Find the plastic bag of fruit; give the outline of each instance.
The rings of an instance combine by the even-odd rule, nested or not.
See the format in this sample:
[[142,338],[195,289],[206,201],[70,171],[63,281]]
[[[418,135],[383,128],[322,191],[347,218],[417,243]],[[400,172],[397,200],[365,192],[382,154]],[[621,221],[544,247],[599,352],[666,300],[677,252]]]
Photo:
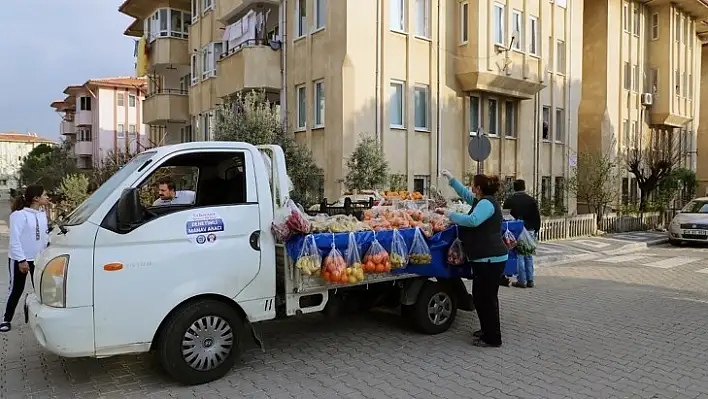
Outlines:
[[346,271],[347,265],[340,251],[336,248],[333,240],[331,248],[328,254],[324,259],[321,274],[322,278],[333,284],[345,284],[350,282]]
[[287,224],[287,221],[290,216],[291,212],[289,208],[285,207],[280,207],[276,212],[271,226],[271,230],[273,234],[278,242],[284,242],[288,241],[292,237],[292,233],[290,229]]
[[286,224],[290,231],[294,233],[306,234],[310,233],[310,223],[307,216],[303,210],[292,200],[288,199],[285,204],[285,208],[289,209],[290,213],[287,219]]
[[398,229],[394,229],[389,258],[390,263],[392,269],[400,269],[406,267],[408,260],[408,249],[403,237]]
[[383,273],[391,271],[391,265],[388,252],[383,247],[374,235],[374,239],[370,247],[366,253],[363,260],[364,272],[369,273]]
[[505,245],[509,250],[513,249],[516,245],[517,241],[512,232],[507,227],[503,235],[503,240]]
[[302,249],[295,265],[305,275],[315,275],[319,274],[321,270],[322,258],[315,241],[315,237],[312,235],[307,235],[304,240]]
[[[457,235],[447,252],[447,264],[454,266],[459,266],[465,264],[465,256],[462,242],[459,238]],[[457,234],[457,227],[456,232]]]
[[416,228],[413,240],[410,249],[408,258],[411,264],[422,265],[426,265],[432,263],[432,255],[429,248],[422,231],[420,228]]

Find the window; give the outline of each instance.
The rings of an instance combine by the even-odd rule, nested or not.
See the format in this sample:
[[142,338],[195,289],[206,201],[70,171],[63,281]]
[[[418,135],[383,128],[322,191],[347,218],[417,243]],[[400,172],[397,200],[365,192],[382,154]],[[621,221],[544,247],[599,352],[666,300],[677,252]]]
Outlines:
[[131,94],[130,94],[128,98],[129,98],[129,107],[134,108],[136,107],[136,96]]
[[678,42],[680,41],[681,31],[680,17],[679,13],[675,13],[674,23],[675,27],[675,41]]
[[495,3],[494,6],[493,22],[494,24],[494,37],[495,43],[504,46],[505,44],[506,33],[505,26],[505,6],[501,4]]
[[213,42],[210,43],[202,49],[202,79],[212,78],[216,76],[216,62],[220,57],[223,52],[223,42]]
[[429,30],[429,20],[430,4],[429,0],[415,0],[416,17],[416,21],[415,34],[421,37],[429,38],[430,35]]
[[77,129],[78,136],[77,141],[84,142],[88,142],[92,141],[92,131],[90,127],[81,127]]
[[657,13],[653,13],[651,17],[651,39],[654,40],[658,40],[659,36],[659,14]]
[[117,93],[117,94],[116,100],[117,106],[122,107],[124,106],[124,93]]
[[404,82],[398,81],[393,81],[390,85],[390,125],[393,127],[404,127],[405,109]]
[[210,10],[214,10],[215,7],[214,0],[203,0],[203,13],[205,13]]
[[296,38],[302,37],[306,35],[307,27],[307,0],[297,0],[297,6],[296,29]]
[[118,124],[117,127],[117,138],[119,139],[123,139],[125,136],[125,131],[124,124]]
[[497,100],[493,99],[488,99],[488,125],[487,134],[493,136],[498,135],[498,120],[499,116]]
[[652,94],[656,94],[658,91],[658,70],[655,68],[650,68],[649,75],[649,90],[650,88]]
[[469,96],[469,107],[470,129],[470,135],[474,135],[478,133],[480,127],[481,115],[480,98],[476,96]]
[[637,204],[638,200],[638,187],[636,178],[631,178],[630,181],[630,199],[633,204]]
[[640,80],[639,73],[639,66],[637,65],[633,65],[632,68],[632,90],[636,92],[640,91],[639,90],[639,84]]
[[625,62],[624,65],[624,89],[627,90],[631,90],[632,86],[632,75],[631,66],[629,62]]
[[556,52],[557,68],[557,72],[563,74],[566,72],[566,62],[565,57],[566,53],[565,48],[565,44],[563,40],[558,40],[557,43]]
[[681,75],[683,86],[682,93],[684,97],[687,97],[688,89],[687,74],[683,73]]
[[460,42],[464,44],[468,42],[469,16],[469,4],[466,2],[460,4]]
[[550,123],[551,111],[549,106],[544,106],[542,110],[542,139],[545,140],[550,140]]
[[201,0],[191,0],[191,19],[193,23],[197,21],[199,17],[199,1]]
[[623,144],[624,147],[629,147],[630,139],[630,125],[629,120],[625,119],[626,120],[623,120],[622,130]]
[[191,79],[191,74],[188,73],[180,78],[180,94],[188,94],[188,90]]
[[529,53],[537,56],[539,55],[538,40],[538,21],[537,17],[530,16],[529,19]]
[[414,175],[413,188],[414,192],[417,192],[426,195],[428,191],[430,179],[430,176],[422,175],[416,175],[415,177]]
[[675,80],[675,94],[680,96],[681,94],[681,88],[680,84],[681,80],[680,74],[678,70],[677,71],[676,69],[674,78]]
[[325,123],[325,100],[324,81],[321,80],[314,83],[314,108],[315,116],[314,127],[323,127]]
[[543,176],[541,183],[541,208],[543,208],[550,204],[551,198],[551,176]]
[[298,129],[306,129],[306,103],[306,87],[303,85],[296,87],[296,91],[297,101],[296,105],[297,115],[297,125],[296,125]]
[[622,204],[625,205],[625,206],[629,204],[629,178],[623,178],[622,181],[622,192],[621,190]]
[[514,101],[505,101],[505,137],[516,137],[516,109]]
[[522,50],[523,36],[522,15],[521,11],[514,10],[512,14],[512,32],[516,34],[517,38],[512,45],[514,49],[518,50]]
[[200,74],[199,69],[197,54],[192,54],[191,57],[190,61],[191,69],[191,84],[194,85],[198,83]]
[[89,97],[83,96],[85,97],[80,97],[80,110],[83,111],[91,111],[92,100],[91,97]]
[[192,126],[188,125],[181,128],[180,129],[181,142],[193,142]]
[[556,142],[563,142],[565,130],[564,110],[557,107],[556,112],[556,117],[555,124],[556,128],[555,137]]
[[632,122],[632,135],[630,145],[633,148],[637,148],[638,144],[638,126],[639,126],[637,122]]
[[321,29],[325,27],[326,19],[326,0],[315,0],[315,29],[317,30]]
[[429,105],[429,86],[425,85],[417,85],[414,90],[414,108],[415,130],[429,130],[429,116],[430,112]]
[[634,18],[633,25],[633,31],[634,35],[639,36],[641,32],[641,21],[640,6],[638,3],[634,3],[633,8],[633,14]]
[[623,5],[623,15],[622,13],[623,21],[623,30],[628,33],[630,32],[630,26],[629,3],[625,2]]
[[693,97],[693,81],[692,74],[688,74],[688,85],[687,90],[688,88],[688,93],[687,95],[689,99],[692,99]]
[[556,4],[560,7],[562,8],[566,8],[567,4],[567,0],[555,0]]
[[134,124],[130,124],[128,130],[129,136],[134,137],[136,134],[136,125]]
[[564,177],[559,176],[555,177],[554,198],[554,208],[557,214],[565,211],[565,184]]
[[390,0],[391,11],[390,24],[390,29],[396,31],[405,32],[406,21],[405,17],[406,13],[406,0]]
[[166,8],[159,8],[152,15],[144,20],[144,28],[148,42],[151,42],[158,38],[172,37],[173,38],[188,38],[189,25],[193,15],[188,12],[176,9]]

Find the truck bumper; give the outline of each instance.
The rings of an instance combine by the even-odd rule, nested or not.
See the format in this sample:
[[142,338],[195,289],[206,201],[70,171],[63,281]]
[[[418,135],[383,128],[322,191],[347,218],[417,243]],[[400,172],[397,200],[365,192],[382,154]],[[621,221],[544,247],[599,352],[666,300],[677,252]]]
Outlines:
[[93,315],[93,307],[67,308],[54,308],[41,304],[36,294],[32,293],[26,296],[24,305],[25,321],[29,323],[36,339],[43,348],[57,355],[64,357],[91,357],[95,355]]

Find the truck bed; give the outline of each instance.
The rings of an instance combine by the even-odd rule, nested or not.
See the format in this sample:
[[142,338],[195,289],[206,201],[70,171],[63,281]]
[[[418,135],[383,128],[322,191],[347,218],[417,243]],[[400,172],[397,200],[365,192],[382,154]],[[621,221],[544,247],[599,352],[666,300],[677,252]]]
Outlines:
[[333,289],[339,289],[405,279],[419,276],[415,274],[406,273],[396,274],[387,273],[379,274],[366,274],[364,280],[353,284],[333,284],[329,283],[317,276],[305,276],[296,268],[288,255],[284,245],[276,244],[276,286],[278,294],[314,294]]

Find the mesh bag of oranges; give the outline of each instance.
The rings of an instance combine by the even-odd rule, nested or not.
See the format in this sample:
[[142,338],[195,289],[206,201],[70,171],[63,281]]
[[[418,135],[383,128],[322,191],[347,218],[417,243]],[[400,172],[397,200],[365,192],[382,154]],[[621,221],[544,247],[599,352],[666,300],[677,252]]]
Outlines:
[[347,267],[346,262],[340,251],[336,248],[333,240],[332,246],[328,254],[324,259],[321,274],[322,278],[330,283],[337,284],[345,284],[350,282],[349,277],[346,272]]
[[392,269],[400,269],[406,267],[408,260],[408,249],[406,244],[401,234],[398,229],[394,229],[389,260]]
[[365,255],[363,261],[364,272],[369,273],[383,273],[391,271],[391,265],[388,252],[383,247],[378,240],[374,236],[374,240]]

